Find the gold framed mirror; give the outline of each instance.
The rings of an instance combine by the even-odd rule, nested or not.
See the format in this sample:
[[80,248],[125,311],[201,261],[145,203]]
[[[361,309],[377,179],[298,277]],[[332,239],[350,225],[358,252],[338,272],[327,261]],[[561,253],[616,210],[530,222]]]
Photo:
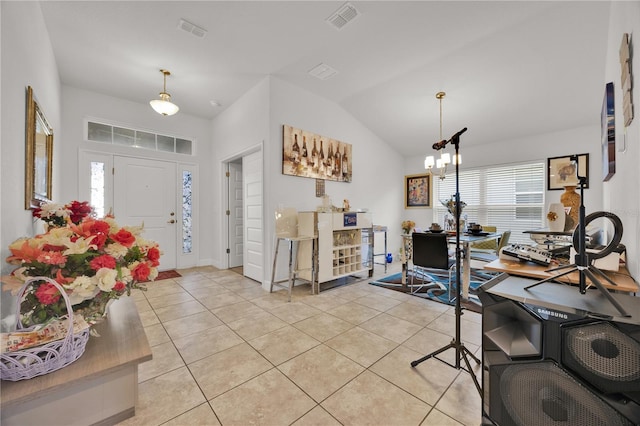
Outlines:
[[25,183],[25,209],[30,209],[52,200],[52,170],[53,140],[53,131],[35,98],[32,87],[28,85],[26,97],[26,120]]

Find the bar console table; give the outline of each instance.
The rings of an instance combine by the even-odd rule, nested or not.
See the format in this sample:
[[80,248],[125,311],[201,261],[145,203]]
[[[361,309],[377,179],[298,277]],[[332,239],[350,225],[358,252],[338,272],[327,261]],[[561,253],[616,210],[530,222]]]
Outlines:
[[[317,212],[299,212],[298,217],[298,233],[304,235],[317,235],[318,239],[317,271],[318,293],[320,289],[320,283],[365,272],[370,273],[373,267],[372,258],[372,239],[366,237],[371,234],[372,222],[371,213],[353,212],[333,212],[329,213]],[[311,281],[311,253],[305,252],[306,247],[301,247],[298,253],[298,263],[301,270],[300,277]]]

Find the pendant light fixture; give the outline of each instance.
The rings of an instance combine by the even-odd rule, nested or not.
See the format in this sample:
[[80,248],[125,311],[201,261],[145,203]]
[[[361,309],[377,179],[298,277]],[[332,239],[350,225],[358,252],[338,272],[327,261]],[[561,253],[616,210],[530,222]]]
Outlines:
[[167,116],[173,115],[179,111],[179,107],[170,101],[172,96],[166,92],[166,77],[171,73],[167,70],[162,69],[159,71],[163,74],[164,82],[163,91],[159,93],[161,99],[157,99],[150,101],[151,107],[158,113]]
[[[440,179],[444,179],[446,174],[447,165],[451,163],[451,154],[442,151],[440,158],[436,160],[433,156],[427,156],[425,159],[425,169],[427,169],[428,173],[431,174],[431,171],[434,166],[440,170]],[[443,140],[442,131],[442,126],[443,122],[442,115],[442,100],[446,95],[446,93],[441,91],[441,92],[436,93],[435,97],[439,100],[439,140],[442,141]],[[461,161],[459,156],[453,159],[454,163]]]

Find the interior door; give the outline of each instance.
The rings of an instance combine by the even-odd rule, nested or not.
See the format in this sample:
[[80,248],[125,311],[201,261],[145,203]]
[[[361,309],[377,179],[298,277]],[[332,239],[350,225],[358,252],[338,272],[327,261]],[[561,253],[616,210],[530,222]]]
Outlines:
[[243,175],[244,219],[245,223],[244,230],[243,271],[245,276],[262,283],[264,274],[263,218],[262,212],[263,208],[263,180],[262,152],[259,151],[243,157],[242,166]]
[[176,268],[178,222],[176,212],[176,163],[128,157],[114,156],[114,214],[119,225],[137,226],[144,224],[143,238],[159,242],[161,253],[159,270],[168,270]]
[[242,162],[238,161],[229,163],[229,229],[229,268],[243,266],[243,241],[244,229],[243,218],[244,214],[243,209],[243,192],[242,169]]

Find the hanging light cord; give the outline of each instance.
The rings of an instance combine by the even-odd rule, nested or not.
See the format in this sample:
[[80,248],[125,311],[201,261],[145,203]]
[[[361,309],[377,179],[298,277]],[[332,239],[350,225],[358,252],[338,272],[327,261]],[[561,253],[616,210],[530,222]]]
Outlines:
[[171,74],[170,73],[169,71],[165,70],[161,70],[161,71],[163,74],[163,94],[167,94],[166,87],[166,81],[167,75]]
[[440,136],[440,140],[444,139],[443,138],[442,135],[443,121],[442,116],[443,118],[442,111],[442,100],[446,94],[444,93],[446,92],[439,92],[436,94],[436,98],[438,98],[440,103],[439,106],[440,120],[439,124]]

